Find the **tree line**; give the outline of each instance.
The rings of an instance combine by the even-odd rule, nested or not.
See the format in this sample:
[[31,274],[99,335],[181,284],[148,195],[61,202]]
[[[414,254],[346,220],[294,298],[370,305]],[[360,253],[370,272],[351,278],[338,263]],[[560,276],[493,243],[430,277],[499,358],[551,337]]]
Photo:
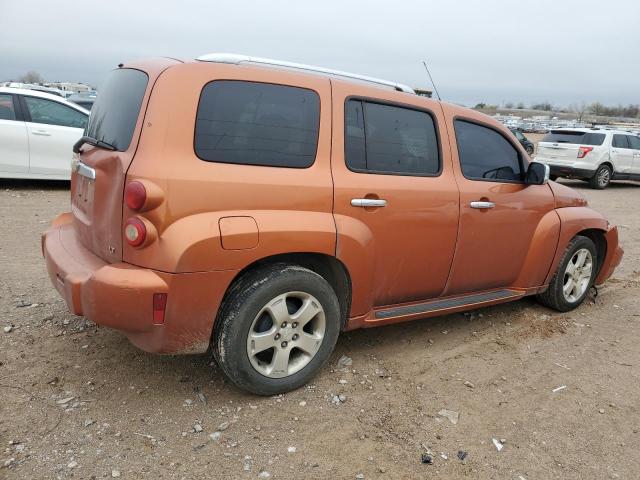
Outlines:
[[[590,115],[614,117],[636,118],[640,118],[640,104],[634,104],[611,106],[604,105],[600,102],[572,104],[567,107],[556,107],[549,102],[540,102],[531,104],[527,107],[522,101],[516,104],[512,102],[506,102],[503,107],[505,109],[511,109],[522,110],[526,109],[542,111],[568,113],[575,113],[581,121],[583,115]],[[481,110],[501,108],[497,105],[493,105],[481,102],[473,108]]]

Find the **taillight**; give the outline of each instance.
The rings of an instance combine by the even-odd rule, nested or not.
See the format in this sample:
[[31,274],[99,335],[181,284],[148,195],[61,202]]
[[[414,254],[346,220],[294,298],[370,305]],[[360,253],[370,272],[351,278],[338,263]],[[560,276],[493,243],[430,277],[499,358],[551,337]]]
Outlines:
[[164,319],[167,300],[167,293],[154,293],[153,298],[153,323],[158,325],[164,323]]
[[138,211],[142,209],[147,199],[147,192],[145,186],[141,182],[137,181],[132,181],[127,184],[125,188],[125,202],[128,208],[135,211]]
[[141,245],[145,242],[147,234],[147,230],[145,225],[139,218],[133,217],[128,219],[125,223],[124,230],[125,237],[128,243],[132,246],[137,247]]
[[580,145],[578,153],[577,158],[584,158],[587,154],[593,150],[593,147],[589,147],[581,146]]

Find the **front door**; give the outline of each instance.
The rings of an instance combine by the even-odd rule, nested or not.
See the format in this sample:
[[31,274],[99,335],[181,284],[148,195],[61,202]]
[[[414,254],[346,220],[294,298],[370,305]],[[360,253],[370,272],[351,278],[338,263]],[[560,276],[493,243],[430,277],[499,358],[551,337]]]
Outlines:
[[352,92],[350,86],[336,82],[333,86],[334,116],[333,127],[332,170],[334,181],[334,212],[338,234],[337,255],[347,266],[353,277],[354,301],[351,312],[353,316],[366,313],[372,308],[437,297],[441,294],[450,270],[457,235],[458,213],[458,193],[451,168],[449,147],[438,132],[443,124],[442,112],[435,102],[411,98],[391,91],[385,94],[373,88],[371,94],[375,99],[350,96]]
[[[534,285],[513,285],[521,271],[534,236],[543,217],[555,208],[554,197],[549,185],[527,185],[523,182],[526,165],[523,154],[505,133],[476,119],[453,118],[453,114],[447,114],[450,132],[455,134],[451,141],[459,160],[454,162],[460,193],[460,231],[451,276],[445,294],[454,295],[512,286],[525,287]],[[547,256],[539,260],[549,264],[541,265],[540,272],[546,273],[553,257],[555,243]]]
[[27,130],[24,122],[17,116],[14,101],[14,95],[6,93],[0,93],[0,172],[11,173],[11,174],[28,172],[29,162],[29,145],[27,137]]
[[34,174],[64,176],[70,177],[70,168],[73,144],[81,137],[88,118],[85,114],[59,102],[43,98],[28,96],[23,96],[23,105],[27,113],[27,126],[30,149],[30,173]]

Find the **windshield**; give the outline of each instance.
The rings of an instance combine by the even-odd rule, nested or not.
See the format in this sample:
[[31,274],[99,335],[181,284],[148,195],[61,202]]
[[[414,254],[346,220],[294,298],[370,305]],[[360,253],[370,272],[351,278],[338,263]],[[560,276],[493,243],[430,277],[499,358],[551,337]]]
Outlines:
[[551,130],[542,140],[542,142],[575,144],[586,145],[592,145],[596,146],[604,144],[605,134],[599,133],[577,131],[555,130]]
[[111,72],[104,85],[100,90],[98,97],[92,108],[85,135],[97,140],[111,144],[118,152],[127,150],[131,142],[140,109],[148,81],[147,74],[138,70],[121,68]]

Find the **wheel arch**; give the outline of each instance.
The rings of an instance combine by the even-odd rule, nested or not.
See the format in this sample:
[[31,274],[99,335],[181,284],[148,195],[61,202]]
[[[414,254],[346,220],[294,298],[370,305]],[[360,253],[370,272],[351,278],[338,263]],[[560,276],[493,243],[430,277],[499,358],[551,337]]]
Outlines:
[[336,294],[340,306],[341,320],[341,329],[343,329],[349,316],[352,296],[351,277],[347,267],[338,259],[334,256],[321,253],[309,252],[296,252],[277,254],[261,258],[248,265],[237,273],[230,283],[223,297],[222,304],[233,291],[233,287],[244,277],[268,265],[279,264],[297,265],[308,269],[322,276],[331,286]]
[[[607,245],[606,234],[608,230],[608,222],[601,214],[587,207],[568,207],[556,209],[561,223],[560,234],[556,251],[554,258],[544,283],[544,285],[548,285],[556,271],[569,242],[577,235],[582,235],[593,240],[598,250],[598,269],[602,268],[602,264],[607,252]],[[600,255],[601,248],[603,249]]]

